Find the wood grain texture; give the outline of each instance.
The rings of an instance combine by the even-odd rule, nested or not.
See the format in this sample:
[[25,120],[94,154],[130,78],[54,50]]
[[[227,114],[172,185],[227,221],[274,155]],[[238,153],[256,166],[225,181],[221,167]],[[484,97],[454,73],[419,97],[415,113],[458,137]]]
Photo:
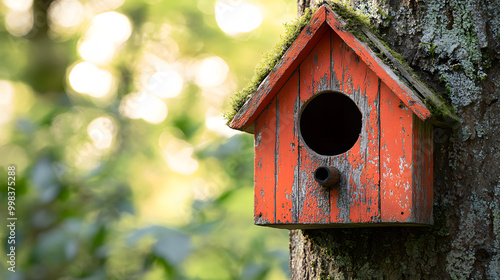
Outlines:
[[[299,176],[300,180],[299,195],[299,215],[298,219],[299,223],[309,224],[328,223],[330,215],[330,196],[329,189],[325,188],[317,183],[313,177],[314,170],[321,165],[329,165],[329,161],[328,157],[321,156],[313,152],[305,145],[301,139],[299,143]],[[330,89],[330,46],[331,42],[330,37],[331,33],[327,32],[321,39],[313,50],[301,64],[299,69],[300,73],[300,102],[302,106],[314,95],[321,91]]]
[[414,218],[415,222],[429,224],[433,224],[433,127],[430,123],[424,122],[414,116],[413,119],[413,161],[412,166],[413,186],[413,190]]
[[413,145],[413,114],[397,97],[385,84],[381,84],[381,91],[380,118],[381,128],[381,209],[383,222],[414,222],[413,215],[413,203],[412,194],[414,187],[412,179]]
[[275,190],[276,176],[275,161],[276,139],[276,101],[274,98],[269,106],[263,112],[256,121],[255,145],[254,174],[254,220],[255,224],[262,225],[271,224],[275,223]]
[[277,130],[276,169],[276,223],[281,224],[286,224],[296,222],[298,215],[297,199],[299,185],[298,164],[298,139],[296,123],[295,119],[297,118],[299,103],[298,104],[299,74],[296,70],[276,96],[277,100]]
[[376,222],[380,221],[379,202],[379,119],[378,113],[379,109],[379,79],[366,65],[343,41],[340,37],[334,33],[333,37],[332,60],[332,75],[336,76],[331,80],[338,80],[340,90],[354,101],[362,113],[362,127],[360,135],[357,141],[351,149],[345,153],[331,158],[331,164],[341,170],[341,180],[338,197],[332,197],[333,205],[339,205],[341,210],[338,215],[332,215],[331,221],[352,223],[371,222]]

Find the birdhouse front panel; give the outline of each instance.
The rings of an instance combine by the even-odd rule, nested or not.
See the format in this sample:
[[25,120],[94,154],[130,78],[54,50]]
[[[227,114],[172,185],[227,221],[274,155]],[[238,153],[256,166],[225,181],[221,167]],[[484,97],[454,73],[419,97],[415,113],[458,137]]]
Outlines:
[[375,55],[348,32],[343,31],[330,10],[322,8],[312,20],[312,24],[302,32],[277,67],[260,86],[258,91],[245,105],[244,109],[231,124],[237,128],[246,127],[255,134],[255,224],[260,225],[292,229],[349,226],[400,225],[419,225],[432,224],[432,125],[421,120],[429,115],[427,109],[395,75],[387,69]]
[[[289,225],[294,224],[317,226],[322,224],[380,222],[379,190],[380,172],[379,167],[379,100],[380,82],[377,76],[331,31],[327,31],[255,122],[255,215],[257,224]],[[341,179],[338,187],[326,188],[315,181],[314,172],[319,166],[334,166],[341,172]],[[314,101],[313,96],[319,93],[325,95],[312,110],[312,116],[300,126],[298,119]],[[352,143],[347,143],[346,151],[336,149],[345,145],[343,132],[350,132],[351,126],[359,126]],[[317,146],[315,151],[309,147],[316,143],[306,143],[303,138],[304,134],[310,138],[326,138],[326,147]],[[346,105],[351,103],[359,116],[354,115],[345,109]],[[321,109],[327,113],[313,115]]]

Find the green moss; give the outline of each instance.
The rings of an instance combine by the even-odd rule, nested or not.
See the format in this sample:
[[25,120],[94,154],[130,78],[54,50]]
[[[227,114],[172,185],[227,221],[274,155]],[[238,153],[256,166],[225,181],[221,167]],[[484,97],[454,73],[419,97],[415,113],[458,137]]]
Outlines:
[[[413,75],[415,79],[419,80],[419,79],[413,72],[413,71],[409,65],[404,59],[401,54],[393,50],[389,45],[389,44],[379,37],[378,39],[380,40],[385,47],[385,48],[389,50],[389,51],[395,59],[397,59],[402,66],[409,72]],[[395,73],[399,72],[396,67],[391,67],[397,72]]]
[[439,105],[432,102],[428,99],[425,99],[424,102],[426,106],[433,115],[434,119],[443,119],[446,121],[452,122],[455,120],[447,120],[448,117],[451,117],[455,115],[455,109],[452,107],[447,105],[447,103],[441,96],[437,94],[431,89],[430,89],[433,93],[435,97],[441,101],[441,104]]
[[280,60],[287,50],[295,40],[306,25],[307,26],[315,11],[323,4],[328,4],[340,17],[346,21],[346,29],[361,40],[366,41],[368,40],[360,30],[366,28],[373,30],[369,23],[369,17],[356,12],[345,4],[331,1],[321,1],[314,9],[307,9],[303,15],[292,22],[285,25],[285,35],[281,36],[281,40],[270,50],[263,54],[262,59],[256,67],[254,75],[247,85],[241,90],[235,93],[231,100],[229,109],[223,113],[225,118],[229,123],[249,98],[255,93],[259,86],[265,78],[272,70]]
[[368,40],[361,30],[365,28],[373,32],[375,29],[371,26],[369,17],[365,15],[355,11],[345,2],[340,3],[336,2],[327,1],[323,2],[329,4],[333,11],[341,18],[346,22],[346,30],[352,33],[356,37],[362,41],[367,42]]

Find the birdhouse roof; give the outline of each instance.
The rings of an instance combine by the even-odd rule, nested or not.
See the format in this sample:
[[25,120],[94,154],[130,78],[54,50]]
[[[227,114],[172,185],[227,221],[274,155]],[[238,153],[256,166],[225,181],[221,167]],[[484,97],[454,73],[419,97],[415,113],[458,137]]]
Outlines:
[[443,115],[447,115],[449,119],[455,119],[442,100],[433,93],[400,63],[380,41],[377,37],[365,28],[360,31],[393,63],[400,75],[405,78],[405,82],[371,50],[367,43],[360,41],[350,32],[346,30],[346,24],[328,5],[324,4],[317,10],[309,22],[293,42],[277,64],[259,85],[255,92],[238,111],[229,124],[231,128],[254,133],[253,122],[266,107],[308,54],[329,29],[341,38],[348,47],[352,49],[367,66],[397,95],[399,99],[423,121],[429,120],[433,115],[422,99],[442,110],[446,109]]

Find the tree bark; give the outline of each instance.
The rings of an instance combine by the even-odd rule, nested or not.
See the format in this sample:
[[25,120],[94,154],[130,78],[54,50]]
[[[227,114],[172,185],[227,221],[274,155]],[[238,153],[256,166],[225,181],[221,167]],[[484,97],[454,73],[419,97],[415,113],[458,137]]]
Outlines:
[[[397,1],[375,0],[354,0],[349,3],[356,10],[368,15],[382,36],[393,49],[398,51],[427,85],[443,96],[455,109],[461,121],[455,128],[435,128],[434,151],[434,227],[399,227],[310,230],[295,230],[290,232],[290,266],[292,279],[500,279],[500,108],[498,100],[500,96],[500,6],[499,1],[449,0],[413,0]],[[312,5],[315,0],[297,0],[299,14]]]

